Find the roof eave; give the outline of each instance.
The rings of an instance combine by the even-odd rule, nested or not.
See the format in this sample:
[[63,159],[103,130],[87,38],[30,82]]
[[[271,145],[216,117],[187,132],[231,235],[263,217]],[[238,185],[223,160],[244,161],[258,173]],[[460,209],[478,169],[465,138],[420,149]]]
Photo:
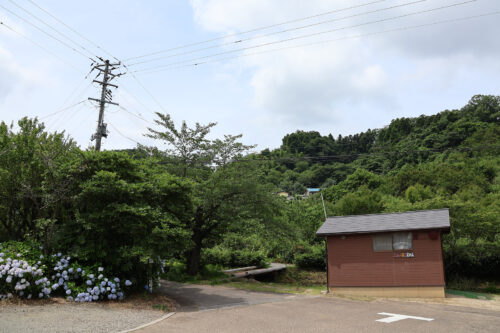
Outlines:
[[316,236],[319,237],[331,236],[340,235],[364,234],[386,233],[391,232],[412,231],[418,231],[439,230],[449,232],[450,228],[449,226],[445,227],[441,227],[423,228],[407,229],[409,228],[403,229],[379,230],[375,231],[368,231],[348,232],[326,233],[316,233]]

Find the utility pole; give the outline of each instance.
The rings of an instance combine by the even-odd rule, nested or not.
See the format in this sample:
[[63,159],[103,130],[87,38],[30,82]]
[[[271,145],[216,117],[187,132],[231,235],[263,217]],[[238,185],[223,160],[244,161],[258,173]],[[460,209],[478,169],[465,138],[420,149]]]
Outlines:
[[[112,91],[107,87],[110,86],[116,88],[119,86],[109,83],[109,82],[116,77],[122,74],[113,74],[112,71],[116,69],[121,63],[116,63],[112,64],[107,60],[99,59],[105,63],[101,64],[95,65],[92,70],[98,70],[99,72],[93,82],[97,83],[101,85],[101,98],[99,99],[89,97],[88,99],[99,103],[99,112],[97,126],[96,131],[91,137],[92,142],[95,138],[96,142],[95,147],[96,151],[100,151],[101,147],[101,143],[102,137],[107,137],[107,125],[104,121],[104,112],[106,104],[118,105],[118,103],[112,102]],[[96,79],[102,74],[103,76],[102,82]]]

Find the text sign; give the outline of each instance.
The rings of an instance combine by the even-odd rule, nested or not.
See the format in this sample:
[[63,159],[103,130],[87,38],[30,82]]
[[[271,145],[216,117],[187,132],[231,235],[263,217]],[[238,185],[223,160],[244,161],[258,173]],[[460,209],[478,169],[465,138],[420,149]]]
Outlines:
[[414,252],[394,252],[393,255],[394,258],[413,258],[415,257]]
[[383,313],[378,313],[378,315],[388,316],[388,317],[381,319],[376,320],[376,321],[386,323],[390,323],[406,319],[410,319],[426,321],[431,321],[435,319],[431,318],[428,318],[412,316],[399,314],[389,313],[381,312]]

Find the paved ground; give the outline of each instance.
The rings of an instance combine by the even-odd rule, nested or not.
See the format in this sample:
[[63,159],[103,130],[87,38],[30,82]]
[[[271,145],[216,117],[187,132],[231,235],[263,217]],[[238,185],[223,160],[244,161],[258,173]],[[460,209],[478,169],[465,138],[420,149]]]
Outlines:
[[195,285],[189,284],[184,284],[173,282],[162,281],[161,292],[176,301],[181,306],[175,311],[180,312],[187,312],[245,305],[250,305],[280,301],[296,298],[296,295],[270,293],[254,292],[220,286]]
[[[181,303],[181,311],[168,319],[142,330],[143,333],[166,332],[298,332],[449,332],[498,332],[500,325],[500,312],[487,310],[437,304],[414,303],[399,301],[355,301],[346,299],[322,296],[316,297],[306,297],[249,292],[229,288],[170,284],[165,289],[166,293],[172,287],[170,295]],[[391,322],[379,322],[380,319],[391,317],[379,313],[386,313],[420,317],[421,319],[404,319]],[[192,312],[196,309],[214,309],[210,311]],[[434,319],[428,321],[422,319]]]
[[95,303],[87,304],[67,303],[63,304],[27,305],[16,305],[0,306],[0,333],[25,332],[90,332],[94,333],[101,332],[117,332],[135,327],[152,321],[161,317],[164,313],[157,311],[130,309],[121,309]]

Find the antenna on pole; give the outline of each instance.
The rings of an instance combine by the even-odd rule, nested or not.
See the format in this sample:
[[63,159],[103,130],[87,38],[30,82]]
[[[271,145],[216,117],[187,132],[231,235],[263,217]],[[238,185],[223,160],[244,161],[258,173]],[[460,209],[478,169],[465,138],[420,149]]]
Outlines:
[[[101,147],[101,143],[102,137],[106,138],[108,134],[107,129],[107,125],[104,121],[104,112],[106,104],[118,105],[118,103],[112,102],[112,91],[108,87],[118,88],[118,86],[110,83],[108,83],[116,77],[123,74],[113,74],[112,71],[117,69],[120,64],[119,62],[111,64],[108,60],[99,59],[104,62],[103,63],[95,65],[92,70],[98,70],[99,72],[93,82],[97,83],[101,85],[101,98],[99,99],[89,97],[88,99],[95,102],[99,103],[99,112],[97,126],[96,131],[91,137],[91,141],[96,140],[95,147],[96,151],[100,151]],[[96,79],[102,74],[103,75],[102,82]]]

